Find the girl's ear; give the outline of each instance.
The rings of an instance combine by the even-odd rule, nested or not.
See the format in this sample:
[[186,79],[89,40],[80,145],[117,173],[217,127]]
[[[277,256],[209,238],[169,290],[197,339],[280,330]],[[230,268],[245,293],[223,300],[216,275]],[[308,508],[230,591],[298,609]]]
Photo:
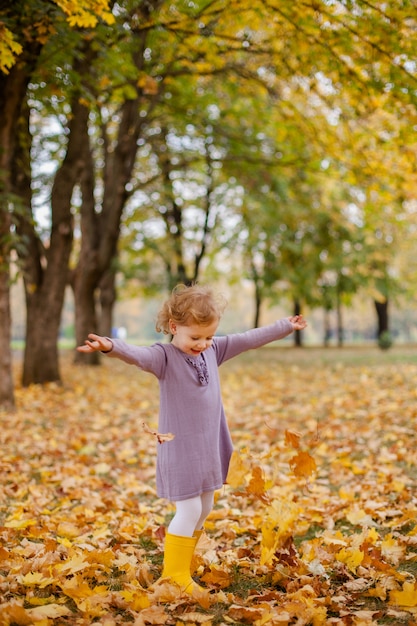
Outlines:
[[169,323],[169,329],[171,334],[174,335],[176,333],[177,327],[176,323],[172,320],[170,318]]

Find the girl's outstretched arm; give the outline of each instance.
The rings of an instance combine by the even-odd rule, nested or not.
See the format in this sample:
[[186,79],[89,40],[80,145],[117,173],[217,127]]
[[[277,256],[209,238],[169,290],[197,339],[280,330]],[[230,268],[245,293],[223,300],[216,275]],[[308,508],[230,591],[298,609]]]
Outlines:
[[77,351],[87,353],[98,351],[105,352],[110,352],[113,347],[113,343],[109,338],[90,333],[88,336],[88,339],[86,339],[85,344],[77,347]]

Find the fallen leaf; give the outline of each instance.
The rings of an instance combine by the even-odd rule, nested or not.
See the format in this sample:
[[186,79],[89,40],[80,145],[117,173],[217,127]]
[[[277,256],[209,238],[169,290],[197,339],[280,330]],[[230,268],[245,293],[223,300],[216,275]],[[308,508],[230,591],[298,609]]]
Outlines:
[[250,470],[249,466],[243,459],[240,453],[234,450],[231,457],[227,476],[226,481],[227,484],[234,488],[237,488],[245,484],[246,476]]
[[301,433],[300,433],[286,429],[285,432],[285,444],[297,450],[300,446]]
[[38,588],[42,589],[51,584],[54,584],[56,579],[52,577],[45,577],[42,573],[38,572],[31,572],[23,576],[18,577],[19,582],[25,586],[35,586]]
[[64,606],[54,603],[56,604],[50,604],[38,607],[32,609],[28,609],[28,614],[32,617],[34,621],[39,621],[43,619],[54,619],[66,616],[71,615],[71,610]]
[[406,581],[403,585],[402,590],[391,590],[388,603],[403,607],[417,607],[417,582],[412,582]]
[[293,472],[297,477],[308,478],[315,472],[317,468],[315,459],[306,451],[300,451],[294,456],[289,460],[289,464]]
[[149,428],[145,422],[143,422],[142,425],[144,431],[149,434],[153,436],[157,439],[160,444],[173,440],[176,436],[174,434],[170,433],[163,434],[156,431]]

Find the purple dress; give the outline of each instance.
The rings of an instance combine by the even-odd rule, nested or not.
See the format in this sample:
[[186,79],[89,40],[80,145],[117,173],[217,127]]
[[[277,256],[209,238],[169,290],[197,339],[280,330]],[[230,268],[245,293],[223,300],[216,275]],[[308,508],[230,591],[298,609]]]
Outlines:
[[156,482],[158,496],[173,501],[185,500],[209,491],[219,490],[226,480],[232,449],[232,442],[222,403],[218,366],[245,351],[259,347],[290,334],[294,328],[287,318],[265,327],[253,329],[246,332],[213,338],[212,346],[196,357],[189,356],[171,344],[157,343],[149,347],[134,346],[113,338],[113,350],[107,355],[120,359],[156,376],[159,382],[160,392],[159,433],[174,433],[174,439],[158,445]]

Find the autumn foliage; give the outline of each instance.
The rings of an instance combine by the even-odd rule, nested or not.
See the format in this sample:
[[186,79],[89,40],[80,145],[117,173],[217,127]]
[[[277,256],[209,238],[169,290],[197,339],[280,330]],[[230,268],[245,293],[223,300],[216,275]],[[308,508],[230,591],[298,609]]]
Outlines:
[[221,371],[225,404],[235,444],[228,484],[220,493],[195,557],[195,576],[212,592],[191,600],[166,580],[160,580],[164,532],[174,508],[155,494],[155,450],[157,443],[157,385],[151,377],[121,363],[106,361],[101,368],[76,367],[65,357],[65,385],[34,386],[17,390],[18,412],[1,414],[0,561],[0,626],[66,624],[204,626],[252,624],[256,626],[417,624],[417,530],[416,469],[417,362],[392,362],[388,353],[373,361],[346,361],[346,356],[323,360],[320,352],[266,348],[224,365]]

